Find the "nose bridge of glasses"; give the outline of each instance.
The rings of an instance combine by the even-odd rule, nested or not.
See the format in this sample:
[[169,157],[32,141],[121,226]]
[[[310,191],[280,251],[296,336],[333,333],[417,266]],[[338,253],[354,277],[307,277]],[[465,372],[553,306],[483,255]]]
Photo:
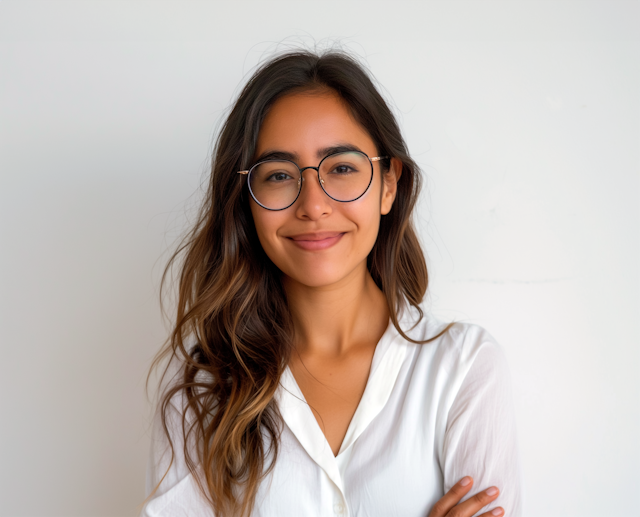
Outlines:
[[[308,167],[299,168],[301,181],[304,182],[304,176],[303,172],[311,168],[314,172],[315,170],[315,175],[318,179],[321,184],[324,182],[320,176],[319,169],[319,167],[308,166]],[[302,184],[300,184],[299,188],[301,189],[302,188]]]
[[[303,173],[309,169],[313,170],[315,172],[315,176],[318,182],[319,193],[323,199],[328,195],[325,189],[324,185],[324,181],[320,174],[320,168],[318,167],[308,166],[310,167],[299,168],[300,172],[300,180],[298,186],[298,195],[304,198],[308,196],[312,192],[308,189],[312,189],[315,188],[308,184],[306,189],[303,189],[304,177]],[[314,184],[313,179],[310,183]]]
[[308,167],[299,168],[301,176],[303,172],[309,169],[315,170],[316,171],[316,175],[319,171],[319,167],[308,166]]

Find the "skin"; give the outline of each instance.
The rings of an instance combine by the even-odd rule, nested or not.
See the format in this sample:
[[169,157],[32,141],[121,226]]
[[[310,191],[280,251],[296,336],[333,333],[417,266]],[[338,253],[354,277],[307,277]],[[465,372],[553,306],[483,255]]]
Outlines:
[[[303,184],[299,198],[291,207],[280,211],[269,211],[252,201],[251,210],[259,239],[267,255],[281,271],[294,322],[295,347],[289,366],[334,454],[338,454],[347,429],[364,391],[376,345],[388,326],[389,316],[386,299],[369,274],[366,259],[376,240],[381,216],[387,214],[392,208],[402,167],[395,157],[388,172],[382,174],[379,162],[374,162],[374,177],[369,189],[360,199],[342,204],[328,197],[319,184],[315,170],[309,169],[303,172]],[[350,114],[344,103],[334,92],[288,94],[274,103],[261,126],[254,158],[256,162],[267,152],[289,152],[299,167],[317,166],[328,148],[347,144],[358,148],[370,157],[379,156],[379,152],[369,134]],[[496,497],[487,495],[481,500],[476,496],[463,503],[456,504],[472,488],[472,482],[466,486],[457,484],[435,506],[428,517],[471,516]]]

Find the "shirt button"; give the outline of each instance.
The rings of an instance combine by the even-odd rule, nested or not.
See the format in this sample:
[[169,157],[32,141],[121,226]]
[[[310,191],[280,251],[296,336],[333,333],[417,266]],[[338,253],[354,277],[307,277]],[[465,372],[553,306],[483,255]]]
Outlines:
[[340,503],[336,503],[333,508],[335,514],[340,515],[344,514],[345,510],[345,508],[344,504]]

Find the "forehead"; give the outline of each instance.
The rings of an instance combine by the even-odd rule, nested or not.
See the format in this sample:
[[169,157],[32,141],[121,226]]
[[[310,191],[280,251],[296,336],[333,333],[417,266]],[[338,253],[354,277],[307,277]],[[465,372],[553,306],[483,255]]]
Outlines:
[[285,151],[302,159],[315,158],[319,150],[338,145],[350,144],[359,148],[371,156],[375,155],[375,146],[367,131],[355,120],[346,104],[337,94],[330,92],[307,92],[287,95],[279,99],[272,105],[263,122],[258,137],[256,156],[273,151]]

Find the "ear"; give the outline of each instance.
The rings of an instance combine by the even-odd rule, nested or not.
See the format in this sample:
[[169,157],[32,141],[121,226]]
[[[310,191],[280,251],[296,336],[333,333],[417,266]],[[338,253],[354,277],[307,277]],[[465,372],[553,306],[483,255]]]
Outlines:
[[381,201],[381,215],[385,215],[389,213],[391,209],[397,193],[397,184],[400,178],[402,171],[402,162],[396,158],[391,158],[390,170],[383,174],[383,179]]

